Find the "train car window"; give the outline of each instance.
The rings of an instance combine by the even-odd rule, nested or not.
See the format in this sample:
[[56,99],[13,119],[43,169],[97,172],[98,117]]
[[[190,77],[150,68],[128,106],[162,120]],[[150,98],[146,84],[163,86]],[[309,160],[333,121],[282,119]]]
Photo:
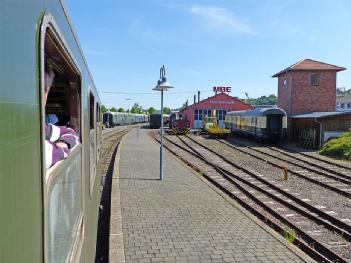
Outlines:
[[95,115],[94,112],[95,112],[94,108],[95,100],[94,95],[91,93],[90,92],[89,99],[89,117],[90,129],[94,129],[95,127],[95,123],[94,119]]
[[100,119],[100,106],[97,102],[96,107],[96,122],[99,122],[99,124],[101,120]]
[[44,230],[44,250],[45,262],[67,262],[75,252],[81,239],[83,230],[82,182],[81,121],[81,74],[61,34],[52,20],[48,19],[42,25],[40,39],[40,54],[41,62],[40,66],[41,82],[42,141],[43,163],[43,196],[44,210],[43,214]]
[[[45,38],[45,71],[51,70],[52,74],[51,86],[44,89],[48,89],[47,100],[46,99],[45,109],[46,121],[50,120],[52,124],[55,121],[54,124],[67,126],[72,128],[79,134],[81,129],[80,124],[80,77],[78,73],[74,71],[65,59],[66,58],[60,56],[60,52],[54,41],[48,32]],[[48,116],[52,116],[56,114],[55,120],[48,118]]]

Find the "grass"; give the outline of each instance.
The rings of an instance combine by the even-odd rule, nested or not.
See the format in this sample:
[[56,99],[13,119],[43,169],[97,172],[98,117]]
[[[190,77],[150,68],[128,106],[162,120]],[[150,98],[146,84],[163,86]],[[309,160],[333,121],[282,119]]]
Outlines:
[[322,156],[323,155],[334,158],[347,160],[351,160],[351,130],[348,130],[350,131],[344,133],[341,137],[333,139],[324,144],[322,148],[319,152]]
[[284,227],[284,236],[285,238],[288,242],[293,243],[295,240],[297,236],[296,231],[293,229],[287,228],[289,227]]

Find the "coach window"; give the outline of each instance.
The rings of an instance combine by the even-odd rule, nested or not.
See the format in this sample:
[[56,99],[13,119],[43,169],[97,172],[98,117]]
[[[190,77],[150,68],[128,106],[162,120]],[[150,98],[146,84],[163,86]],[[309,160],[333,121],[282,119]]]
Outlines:
[[89,134],[90,142],[89,158],[90,166],[90,174],[89,172],[90,180],[90,194],[92,194],[93,190],[93,188],[96,176],[97,167],[96,163],[97,145],[97,134],[95,115],[95,99],[94,95],[91,91],[89,94],[89,124],[90,130]]
[[43,175],[43,199],[44,209],[43,213],[44,229],[44,250],[45,262],[66,262],[74,256],[82,243],[83,224],[82,193],[82,173],[81,120],[81,78],[80,71],[61,34],[51,19],[45,16],[41,31],[40,45],[41,65],[40,70],[41,74],[42,116],[42,137],[43,145],[42,149]]
[[[67,55],[59,41],[55,37],[53,32],[48,28],[45,38],[44,53],[44,90],[45,122],[50,123],[57,127],[60,126],[70,128],[79,136],[81,130],[80,123],[80,76],[73,63]],[[52,156],[51,164],[54,165],[57,158]],[[56,139],[54,138],[50,138],[50,142]],[[46,103],[45,100],[45,96],[47,96]],[[67,145],[72,149],[71,145]]]
[[101,119],[100,118],[100,106],[97,102],[96,107],[96,122],[100,123]]
[[91,92],[89,98],[89,102],[90,100],[89,107],[89,114],[90,112],[89,116],[90,122],[89,120],[90,124],[90,129],[94,129],[95,128],[94,113],[94,100],[95,102],[94,96]]

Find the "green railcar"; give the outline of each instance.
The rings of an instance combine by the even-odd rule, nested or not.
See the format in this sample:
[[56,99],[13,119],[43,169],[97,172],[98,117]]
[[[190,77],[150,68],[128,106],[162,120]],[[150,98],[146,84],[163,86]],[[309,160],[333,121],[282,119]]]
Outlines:
[[[99,169],[101,140],[101,124],[100,101],[81,49],[62,1],[56,0],[2,0],[0,6],[0,174],[0,262],[94,262],[98,214],[98,194],[100,179]],[[79,134],[80,143],[73,148],[67,158],[56,163],[50,168],[45,168],[45,117],[49,114],[57,114],[60,124],[70,126]],[[55,70],[55,78],[46,105],[43,97],[44,71],[47,63]]]

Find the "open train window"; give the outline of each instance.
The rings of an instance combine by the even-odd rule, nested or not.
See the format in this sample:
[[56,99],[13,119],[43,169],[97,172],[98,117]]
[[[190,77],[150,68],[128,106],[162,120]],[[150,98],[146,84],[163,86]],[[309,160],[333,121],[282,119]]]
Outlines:
[[41,92],[42,137],[43,189],[42,193],[43,197],[44,249],[44,262],[71,262],[81,249],[83,242],[83,228],[82,173],[82,166],[83,160],[81,142],[82,131],[81,120],[81,74],[75,59],[69,48],[71,43],[66,42],[56,23],[51,15],[47,14],[43,18],[40,34],[40,56]]
[[48,28],[45,38],[44,57],[45,71],[52,70],[54,74],[52,84],[49,91],[45,107],[45,115],[46,121],[52,122],[56,125],[69,127],[75,130],[79,135],[81,130],[80,123],[80,107],[81,101],[80,76],[74,66],[64,54],[62,48],[55,38],[52,31]]

